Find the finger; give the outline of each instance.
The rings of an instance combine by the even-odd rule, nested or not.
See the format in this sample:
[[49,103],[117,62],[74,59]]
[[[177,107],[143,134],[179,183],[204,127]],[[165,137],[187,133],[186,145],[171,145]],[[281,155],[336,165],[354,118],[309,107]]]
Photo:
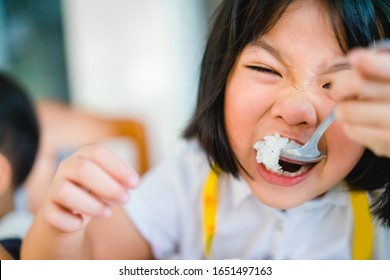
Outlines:
[[364,78],[384,82],[390,82],[390,51],[385,51],[373,49],[364,49],[360,48],[354,50],[349,53],[348,59],[353,69],[359,72]]
[[139,177],[136,171],[128,165],[118,157],[108,148],[102,145],[86,145],[81,148],[77,153],[78,156],[84,159],[89,159],[93,161],[100,166],[115,179],[121,183],[125,186],[131,188],[136,186],[139,181]]
[[336,105],[335,110],[336,119],[345,124],[354,125],[374,126],[378,128],[386,129],[390,130],[390,104],[358,101],[353,100],[340,103]]
[[360,76],[356,72],[352,71],[344,71],[339,73],[332,83],[332,87],[329,95],[333,100],[337,101],[353,99],[357,99],[359,94],[359,90],[361,87],[362,81]]
[[390,102],[390,80],[389,83],[385,83],[366,81],[361,81],[359,90],[358,91],[357,98],[361,100],[376,101]]
[[81,158],[77,156],[72,156],[60,164],[59,169],[56,175],[55,179],[61,180],[63,178],[72,182],[82,188],[90,192],[100,199],[118,203],[125,203],[128,201],[129,195],[126,188],[103,169],[93,161]]
[[68,181],[64,180],[58,180],[53,183],[53,190],[51,195],[52,201],[59,205],[70,212],[76,215],[81,214],[94,217],[109,217],[111,214],[111,209],[107,205],[90,193],[86,191],[78,186]]
[[85,224],[84,218],[80,215],[71,214],[68,210],[56,204],[48,203],[46,207],[44,214],[44,218],[46,221],[57,229],[64,232],[70,232],[78,230],[82,228]]
[[376,81],[368,80],[358,75],[358,73],[351,71],[346,71],[339,75],[334,81],[332,85],[332,89],[329,94],[332,99],[336,101],[349,100],[355,99],[364,100],[374,100],[381,101],[390,102],[390,81],[386,83]]
[[344,133],[352,140],[365,146],[375,153],[376,155],[381,157],[384,156],[390,157],[390,145],[389,147],[390,139],[390,134],[387,132],[377,128],[377,127],[362,126],[358,126],[354,125],[344,124],[343,129]]

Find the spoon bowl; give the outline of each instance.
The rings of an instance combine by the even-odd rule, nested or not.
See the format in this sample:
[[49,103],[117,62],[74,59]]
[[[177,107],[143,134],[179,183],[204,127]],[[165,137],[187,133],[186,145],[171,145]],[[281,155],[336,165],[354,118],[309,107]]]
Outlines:
[[281,149],[280,159],[285,160],[289,162],[301,164],[302,163],[315,163],[320,161],[326,157],[326,155],[320,151],[319,151],[318,147],[318,143],[323,134],[326,130],[333,122],[335,119],[334,111],[332,110],[331,112],[315,131],[312,136],[306,144],[297,148],[290,148],[286,147]]

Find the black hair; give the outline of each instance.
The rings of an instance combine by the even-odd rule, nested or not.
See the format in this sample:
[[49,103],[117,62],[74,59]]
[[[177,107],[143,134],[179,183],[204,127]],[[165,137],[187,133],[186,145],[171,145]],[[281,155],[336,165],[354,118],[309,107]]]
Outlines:
[[[225,0],[218,9],[213,27],[210,33],[201,65],[201,72],[196,110],[190,122],[183,133],[186,139],[197,138],[207,155],[211,166],[217,165],[221,170],[238,178],[240,168],[246,172],[236,157],[231,147],[227,136],[224,119],[224,103],[226,82],[230,72],[238,56],[247,45],[268,32],[280,18],[293,0]],[[386,0],[319,0],[327,10],[337,39],[341,48],[345,53],[350,49],[360,46],[367,46],[377,39],[390,37],[390,3]],[[377,189],[385,189],[381,197],[373,204],[373,212],[385,226],[390,226],[390,159],[378,157],[367,149],[357,165],[345,179],[352,189],[372,190]]]
[[22,184],[31,170],[37,153],[39,142],[39,126],[34,104],[25,91],[10,77],[4,73],[0,72],[0,152],[9,160],[12,170],[12,185],[15,189]]

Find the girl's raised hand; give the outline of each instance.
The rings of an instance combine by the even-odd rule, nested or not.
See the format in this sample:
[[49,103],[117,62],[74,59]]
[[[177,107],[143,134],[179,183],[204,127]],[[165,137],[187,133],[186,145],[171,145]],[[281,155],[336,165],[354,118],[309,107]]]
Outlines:
[[390,50],[357,49],[351,52],[348,57],[352,70],[334,83],[331,97],[337,101],[335,113],[337,118],[342,124],[344,131],[348,137],[372,150],[376,155],[390,157]]
[[139,177],[136,172],[115,156],[113,152],[103,145],[94,144],[82,147],[76,152],[60,164],[48,191],[48,196],[42,208],[44,220],[59,231],[66,232],[73,232],[81,229],[93,218],[107,217],[111,215],[111,205],[118,203],[126,203],[129,198],[128,190],[138,185]]

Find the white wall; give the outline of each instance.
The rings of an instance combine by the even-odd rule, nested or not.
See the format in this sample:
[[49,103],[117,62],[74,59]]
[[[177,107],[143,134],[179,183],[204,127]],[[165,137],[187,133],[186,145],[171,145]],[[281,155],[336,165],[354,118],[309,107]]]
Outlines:
[[205,12],[202,5],[203,1],[193,0],[64,0],[63,5],[72,103],[103,114],[137,117],[146,123],[150,140],[152,165],[181,145],[179,134],[191,115],[195,103],[200,62],[204,46],[207,26]]

